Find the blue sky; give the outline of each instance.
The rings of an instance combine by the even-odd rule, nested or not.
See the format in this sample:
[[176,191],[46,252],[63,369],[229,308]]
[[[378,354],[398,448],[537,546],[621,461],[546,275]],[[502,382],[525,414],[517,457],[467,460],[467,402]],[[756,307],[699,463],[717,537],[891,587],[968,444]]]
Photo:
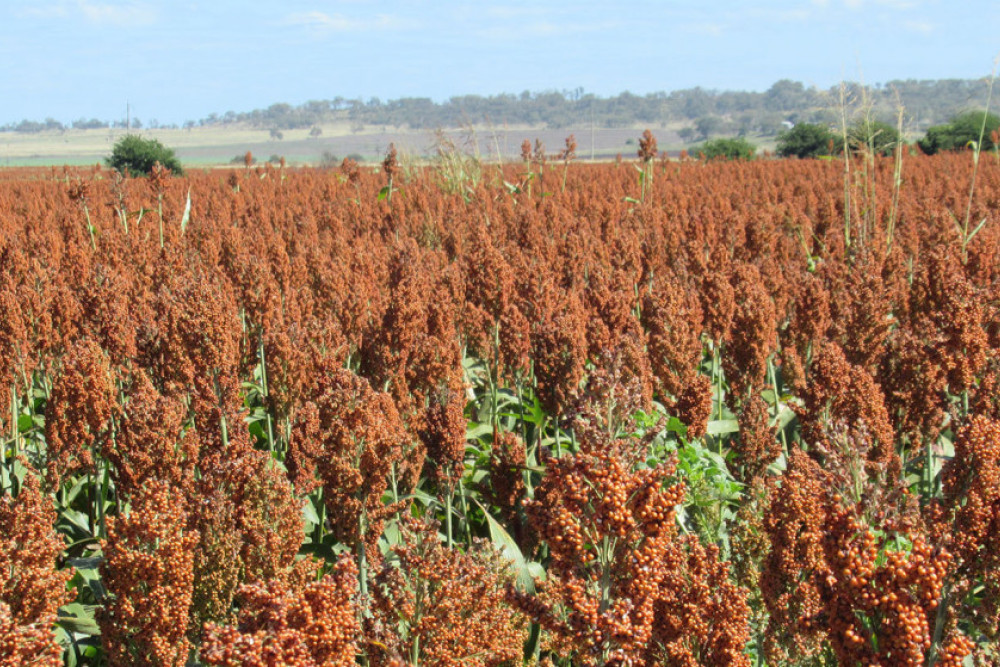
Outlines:
[[1000,50],[997,3],[978,0],[958,4],[940,0],[878,0],[648,1],[617,2],[402,0],[168,1],[162,0],[0,0],[0,124],[51,117],[65,123],[80,118],[123,119],[126,101],[141,120],[177,123],[231,110],[246,111],[279,102],[297,104],[313,99],[425,96],[441,101],[453,95],[576,89],[605,96],[627,90],[639,94],[700,86],[711,89],[766,90],[776,79],[789,78],[826,89],[843,79],[879,83],[894,79],[970,78],[987,77]]

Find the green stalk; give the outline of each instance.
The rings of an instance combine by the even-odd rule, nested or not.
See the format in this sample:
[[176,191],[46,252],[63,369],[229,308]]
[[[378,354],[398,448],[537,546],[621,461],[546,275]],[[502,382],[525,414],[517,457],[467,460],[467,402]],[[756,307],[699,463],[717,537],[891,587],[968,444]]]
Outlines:
[[[600,559],[601,571],[599,582],[600,592],[599,613],[605,613],[611,605],[611,572],[612,556],[614,548],[614,541],[607,535],[605,535],[602,542]],[[602,654],[602,663],[607,663],[609,658],[610,646],[605,639]]]
[[[10,459],[11,464],[16,460],[18,449],[18,416],[16,396],[16,390],[12,382],[11,389],[10,414],[11,434],[10,440],[12,449],[12,455]],[[10,472],[7,467],[8,460],[6,456],[6,446],[0,453],[0,496],[5,495],[9,487],[13,492],[13,481]]]
[[93,500],[88,505],[88,525],[91,535],[97,537],[100,532],[99,526],[100,482],[98,471],[99,460],[97,457],[96,447],[93,442],[91,445],[91,454],[94,460],[94,464],[89,471],[88,474],[91,479],[91,492],[93,495]]
[[557,460],[561,459],[561,446],[560,437],[559,418],[557,415],[554,419],[555,437],[555,457]]
[[445,491],[446,526],[446,542],[449,549],[453,547],[453,531],[452,522],[453,500],[453,490],[450,486]]
[[924,446],[925,454],[925,468],[924,472],[925,478],[925,504],[930,503],[934,496],[934,492],[933,483],[934,475],[933,471],[934,459],[933,447],[931,442],[925,442]]
[[904,108],[899,105],[897,120],[897,131],[899,138],[896,149],[894,158],[893,187],[889,220],[887,227],[887,251],[891,250],[893,241],[895,228],[899,205],[899,200],[902,182],[903,144],[902,132]]
[[[367,526],[365,510],[363,506],[358,518],[359,532],[357,551],[358,579],[359,587],[358,622],[363,625],[365,618],[369,616],[368,587],[368,564],[365,541]],[[361,665],[365,667],[369,666],[369,659],[366,651],[362,651],[360,658]]]
[[399,499],[398,490],[397,467],[397,462],[393,461],[390,468],[390,475],[391,489],[393,501],[394,504],[398,503]]
[[716,386],[717,418],[720,421],[723,417],[723,384],[721,368],[721,342],[713,346],[713,373]]
[[519,422],[522,438],[526,444],[528,443],[527,428],[524,418],[524,404],[523,391],[519,375],[519,373],[516,382],[516,388],[518,400]]
[[473,546],[473,539],[471,527],[469,519],[469,515],[467,499],[464,490],[463,477],[460,477],[458,482],[459,498],[461,502],[463,515],[467,546],[470,548]]
[[317,544],[322,544],[325,532],[324,528],[326,517],[326,506],[323,497],[323,488],[319,487],[317,498],[318,500],[317,504],[318,524],[313,532],[313,541]]
[[87,205],[84,202],[83,209],[87,224],[92,250],[96,250],[96,244],[95,239],[94,230]]
[[[776,373],[772,358],[769,358],[767,363],[768,365],[768,371],[774,394],[774,404],[773,402],[774,418],[777,420],[780,411],[780,407],[778,389],[776,377]],[[784,449],[787,453],[788,449],[787,439],[784,428],[779,430],[780,438]]]
[[365,540],[367,529],[366,515],[363,509],[359,515],[359,526],[358,549],[357,555],[358,559],[359,583],[359,592],[362,598],[366,598],[368,594],[368,564]]
[[850,160],[850,148],[848,138],[847,119],[846,96],[846,85],[841,81],[840,88],[841,114],[844,158],[844,226],[845,248],[850,248],[851,242],[851,200],[850,183],[851,179]]
[[269,393],[263,336],[263,332],[259,338],[258,351],[261,368],[261,381],[263,397],[264,398],[269,450],[272,454],[277,450],[274,438],[274,433],[271,413],[267,405],[267,400]]
[[98,513],[100,536],[103,539],[107,537],[107,531],[105,507],[110,493],[110,469],[107,461],[102,461],[100,467],[103,471],[99,497],[99,509]]
[[163,222],[162,204],[163,202],[163,195],[161,191],[157,194],[158,200],[158,210],[159,236],[159,240],[161,249],[165,248],[164,247]]
[[931,647],[928,654],[927,663],[927,667],[934,667],[939,657],[938,652],[943,638],[944,628],[952,585],[952,581],[948,580],[945,584],[941,599],[936,614]]
[[16,459],[19,454],[19,445],[20,435],[18,425],[18,417],[19,415],[16,385],[11,382],[11,403],[10,407],[11,413],[11,428],[12,450],[12,459]]
[[985,128],[991,102],[993,88],[996,77],[997,60],[995,61],[989,84],[986,108],[984,112],[983,121],[978,141],[975,146],[973,158],[973,170],[963,227],[962,251],[963,257],[963,264],[967,259],[967,248],[968,244],[971,240],[969,229],[971,214],[971,210],[976,182],[979,160],[983,138],[985,134]]

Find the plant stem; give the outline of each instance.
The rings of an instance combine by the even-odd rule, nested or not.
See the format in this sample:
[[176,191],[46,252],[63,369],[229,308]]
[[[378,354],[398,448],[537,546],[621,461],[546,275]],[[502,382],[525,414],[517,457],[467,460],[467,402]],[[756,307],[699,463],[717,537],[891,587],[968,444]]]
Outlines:
[[984,113],[978,142],[976,144],[973,155],[973,170],[966,210],[963,225],[962,254],[964,264],[967,260],[967,246],[970,241],[969,228],[971,215],[971,211],[977,176],[980,153],[991,102],[993,88],[996,77],[997,62],[995,60],[989,83],[986,107]]
[[90,217],[88,208],[86,204],[83,204],[83,209],[85,216],[91,244],[92,250],[96,250],[96,245],[94,232],[94,228]]
[[844,226],[845,248],[850,248],[851,242],[851,200],[850,183],[851,179],[850,158],[850,148],[848,139],[846,97],[846,85],[841,81],[840,88],[841,116],[844,160]]
[[453,547],[453,534],[452,519],[453,497],[453,489],[449,486],[445,492],[446,525],[446,542],[449,549]]
[[460,476],[458,483],[459,500],[461,501],[467,545],[470,549],[473,545],[473,539],[471,527],[469,519],[469,515],[467,499],[464,490],[463,478]]
[[263,336],[263,332],[261,332],[258,347],[259,361],[261,369],[261,384],[266,418],[269,452],[274,453],[277,449],[274,437],[272,418],[269,407],[267,405],[267,399],[269,395],[268,383]]

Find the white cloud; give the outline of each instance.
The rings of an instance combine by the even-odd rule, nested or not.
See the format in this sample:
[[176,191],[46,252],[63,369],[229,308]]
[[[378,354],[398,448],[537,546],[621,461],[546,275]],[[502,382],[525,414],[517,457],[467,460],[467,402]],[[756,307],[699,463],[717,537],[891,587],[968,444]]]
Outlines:
[[523,31],[528,34],[538,36],[556,36],[587,33],[609,30],[619,25],[614,21],[601,21],[590,23],[584,23],[537,21],[523,26]]
[[152,7],[139,3],[126,3],[122,4],[104,3],[95,3],[84,0],[77,0],[77,8],[89,22],[99,24],[109,24],[122,27],[148,25],[154,23],[156,19],[156,12]]
[[544,17],[541,12],[524,13],[523,21],[514,20],[514,12],[505,17],[495,16],[497,20],[484,26],[482,21],[467,20],[473,34],[479,39],[493,41],[501,40],[506,41],[539,38],[549,39],[610,31],[622,26],[621,21],[614,19],[609,20],[581,21],[563,20],[561,16]]
[[92,2],[88,0],[62,0],[57,2],[33,6],[23,10],[20,15],[46,19],[64,19],[81,18],[89,23],[97,25],[111,25],[121,27],[133,27],[153,24],[158,16],[156,10],[148,4],[140,2]]
[[522,7],[500,6],[491,6],[486,9],[486,16],[490,18],[503,19],[522,19],[522,18],[543,16],[549,13],[547,9],[543,7]]
[[876,4],[893,9],[902,10],[909,10],[917,8],[922,3],[917,0],[875,0]]
[[930,21],[922,20],[908,20],[903,23],[906,30],[924,34],[928,34],[934,31],[934,26]]
[[382,14],[369,18],[360,19],[346,16],[339,13],[330,14],[318,11],[310,11],[291,14],[287,16],[284,22],[289,25],[301,26],[317,32],[350,32],[376,30],[393,30],[407,27],[407,23],[398,17],[392,15]]
[[40,18],[65,18],[69,16],[68,8],[62,3],[57,3],[46,5],[36,5],[25,8],[19,11],[20,16]]
[[690,33],[713,36],[720,36],[724,31],[726,26],[720,23],[708,22],[692,24],[684,26],[685,31]]
[[[842,0],[843,4],[848,8],[853,10],[860,9],[867,5],[901,11],[911,10],[920,6],[920,0]],[[830,4],[825,0],[818,2],[813,2],[824,8]]]

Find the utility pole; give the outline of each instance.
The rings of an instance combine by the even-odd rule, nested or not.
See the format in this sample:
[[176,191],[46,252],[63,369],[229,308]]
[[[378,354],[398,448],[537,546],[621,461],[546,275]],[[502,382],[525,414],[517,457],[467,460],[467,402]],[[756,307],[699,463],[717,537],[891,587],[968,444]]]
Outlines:
[[128,100],[126,103],[126,134],[130,134],[130,106]]

